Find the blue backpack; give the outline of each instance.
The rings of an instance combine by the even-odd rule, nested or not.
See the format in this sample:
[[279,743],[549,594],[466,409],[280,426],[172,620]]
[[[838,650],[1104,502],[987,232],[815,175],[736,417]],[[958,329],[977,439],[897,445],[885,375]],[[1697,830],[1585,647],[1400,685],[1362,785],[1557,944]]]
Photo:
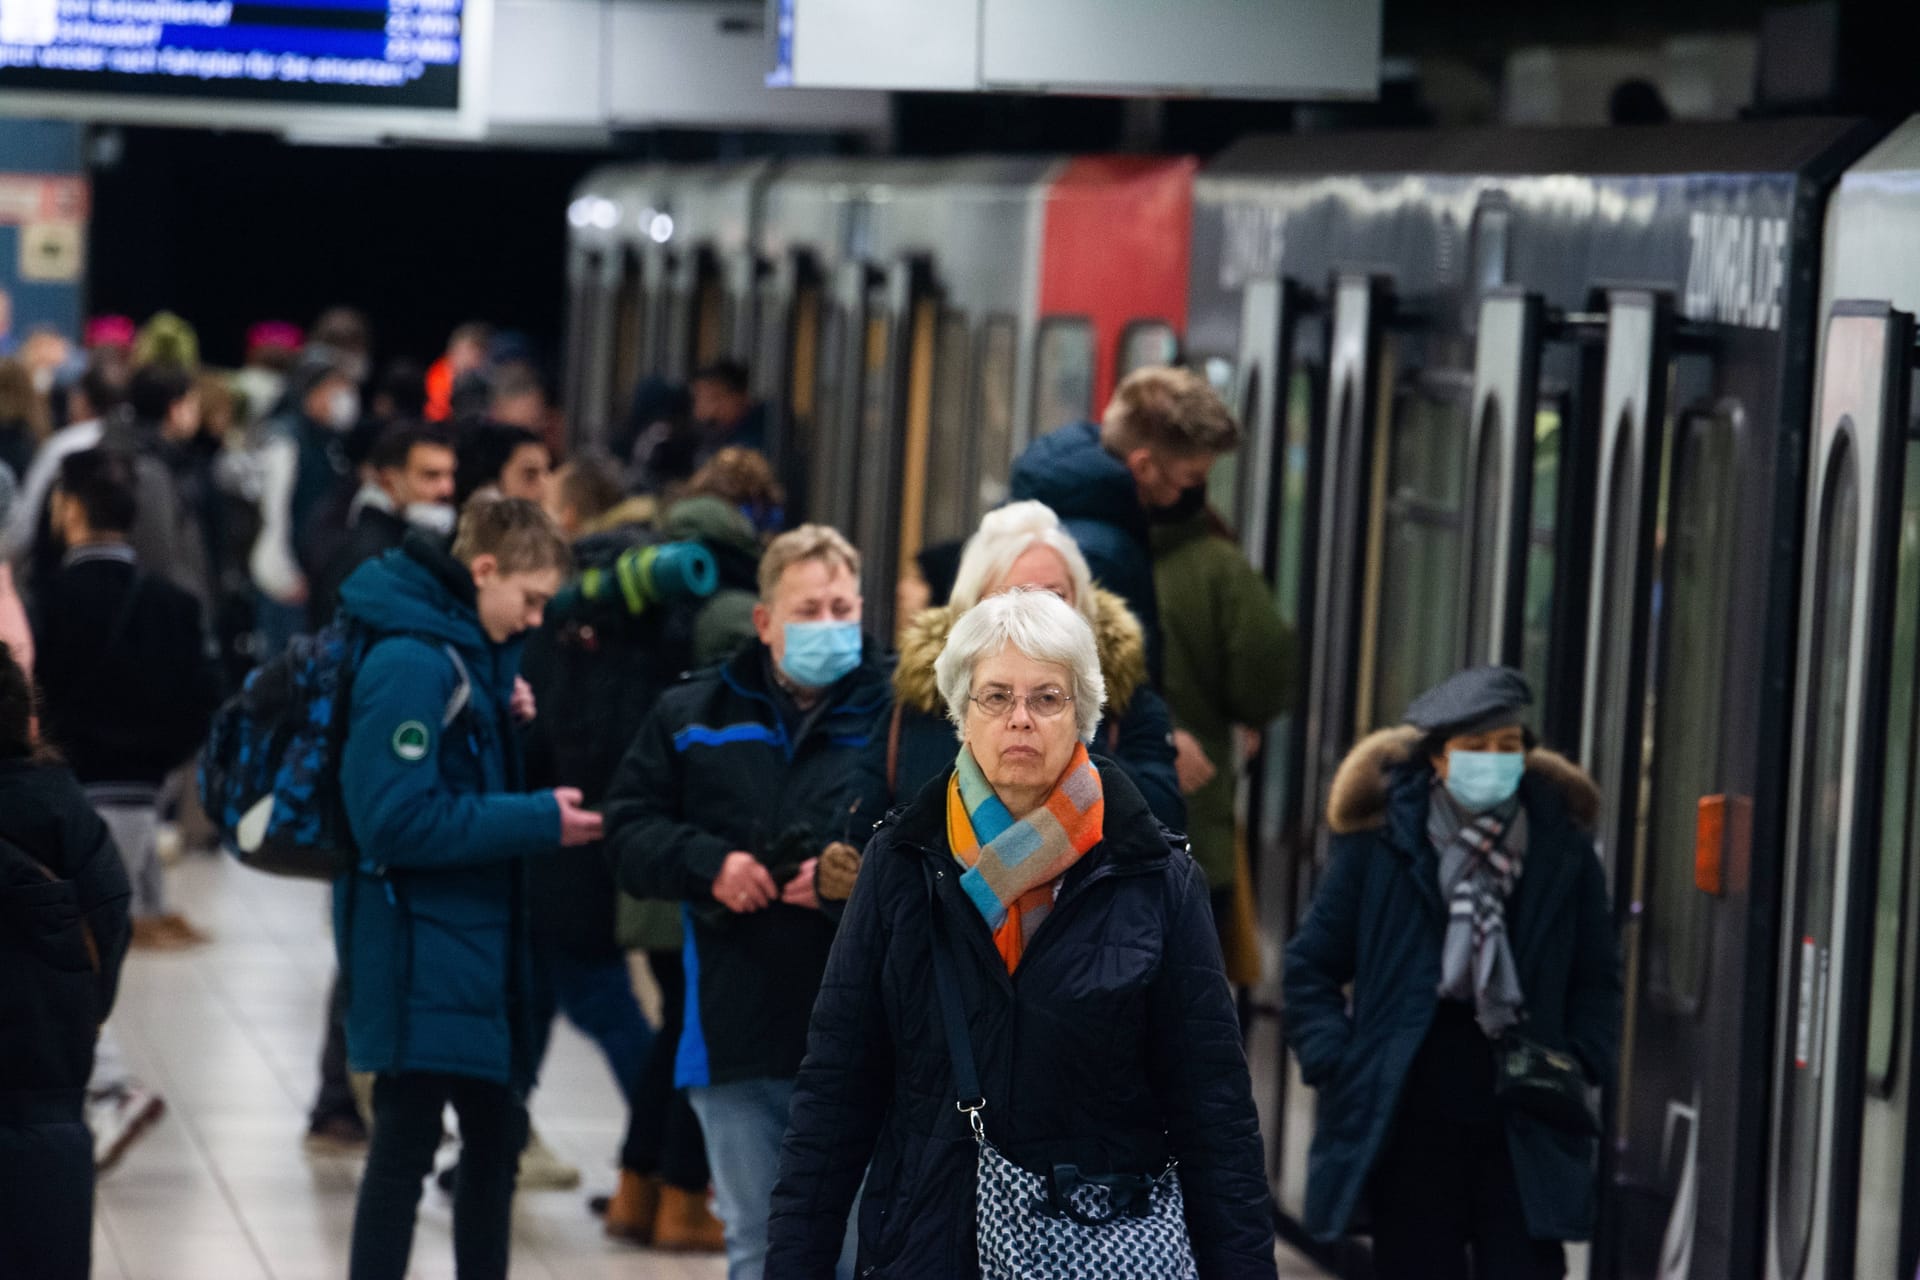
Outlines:
[[[199,769],[199,793],[204,809],[217,828],[223,845],[244,865],[275,875],[330,881],[351,868],[357,856],[339,783],[339,760],[347,732],[354,673],[378,636],[348,622],[336,622],[313,635],[295,637],[279,657],[255,670],[214,717]],[[452,645],[442,645],[459,678],[444,715],[443,730],[460,717],[471,697],[471,684],[465,665]]]

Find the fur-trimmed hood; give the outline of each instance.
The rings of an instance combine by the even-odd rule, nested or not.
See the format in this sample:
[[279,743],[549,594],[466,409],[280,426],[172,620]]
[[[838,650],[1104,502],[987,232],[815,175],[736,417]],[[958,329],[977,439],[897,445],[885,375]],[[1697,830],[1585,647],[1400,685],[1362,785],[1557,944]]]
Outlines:
[[[1327,823],[1336,835],[1378,828],[1385,823],[1396,770],[1411,762],[1424,735],[1416,728],[1404,725],[1380,730],[1362,739],[1345,757],[1335,775],[1327,802]],[[1570,817],[1581,827],[1591,829],[1598,814],[1599,790],[1588,774],[1568,758],[1538,746],[1527,753],[1527,777],[1552,786],[1561,794]]]
[[[1108,697],[1107,715],[1122,715],[1146,679],[1147,669],[1144,634],[1140,623],[1119,596],[1095,587],[1096,611],[1095,637]],[[896,697],[903,705],[930,715],[945,716],[933,668],[960,613],[951,606],[939,606],[922,611],[907,624],[899,640],[899,659],[893,678]]]

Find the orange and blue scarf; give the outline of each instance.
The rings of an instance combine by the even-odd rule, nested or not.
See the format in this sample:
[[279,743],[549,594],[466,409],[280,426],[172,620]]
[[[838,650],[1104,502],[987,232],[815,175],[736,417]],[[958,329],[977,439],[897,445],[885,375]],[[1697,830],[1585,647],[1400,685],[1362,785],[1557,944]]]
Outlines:
[[950,847],[956,860],[968,869],[960,877],[960,885],[993,932],[995,944],[1010,974],[1015,970],[1028,942],[1053,906],[1057,879],[1103,838],[1104,795],[1100,777],[1083,744],[1076,744],[1075,754],[1045,803],[1023,819],[1014,819],[985,776],[968,747],[962,746],[948,790],[947,824]]

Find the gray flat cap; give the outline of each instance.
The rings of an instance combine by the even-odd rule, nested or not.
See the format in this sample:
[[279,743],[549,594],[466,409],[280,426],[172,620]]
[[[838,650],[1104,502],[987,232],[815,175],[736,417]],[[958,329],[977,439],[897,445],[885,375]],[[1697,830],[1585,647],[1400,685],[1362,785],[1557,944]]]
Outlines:
[[1415,698],[1405,711],[1404,721],[1430,735],[1443,733],[1449,736],[1478,732],[1523,722],[1523,713],[1534,701],[1530,687],[1522,673],[1508,666],[1485,666],[1460,671]]

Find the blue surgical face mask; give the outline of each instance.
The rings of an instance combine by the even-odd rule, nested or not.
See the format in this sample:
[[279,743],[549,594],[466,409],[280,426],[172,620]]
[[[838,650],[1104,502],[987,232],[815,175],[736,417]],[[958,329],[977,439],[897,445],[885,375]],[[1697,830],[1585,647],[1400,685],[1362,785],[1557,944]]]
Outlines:
[[826,688],[853,671],[859,664],[862,652],[862,632],[858,622],[826,622],[786,623],[784,629],[784,654],[779,665],[787,676],[802,685],[812,688]]
[[1448,792],[1461,807],[1472,813],[1484,812],[1503,804],[1515,794],[1525,771],[1524,753],[1450,750],[1446,784]]

